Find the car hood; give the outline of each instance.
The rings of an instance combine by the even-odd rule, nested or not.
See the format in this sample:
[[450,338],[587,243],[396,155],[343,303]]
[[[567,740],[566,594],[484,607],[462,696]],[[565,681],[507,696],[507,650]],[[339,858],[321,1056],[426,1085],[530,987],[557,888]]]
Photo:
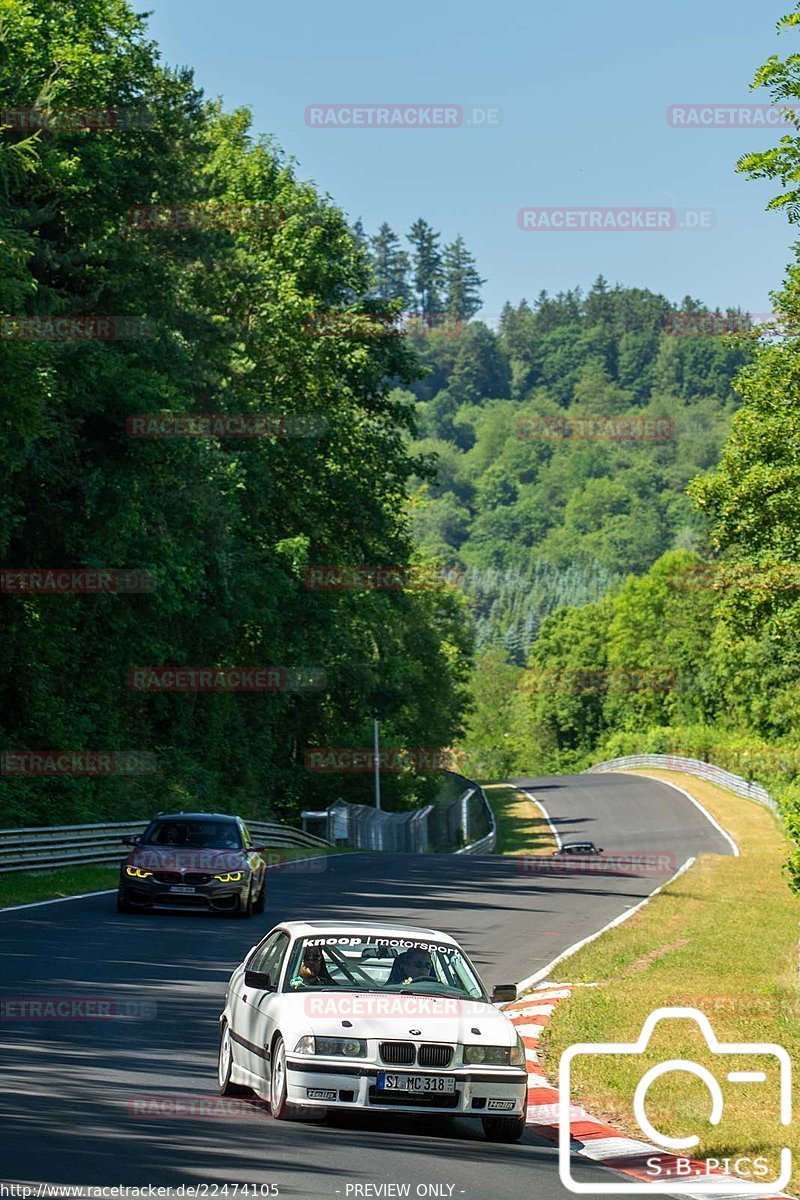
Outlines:
[[516,1045],[516,1030],[507,1017],[487,1002],[467,1001],[444,997],[404,995],[385,993],[348,993],[322,989],[282,997],[287,1023],[298,1037],[307,1034],[334,1037],[348,1037],[385,1040],[445,1042],[511,1046]]
[[129,864],[154,870],[193,871],[197,872],[210,871],[225,871],[238,870],[247,864],[246,853],[242,850],[228,849],[197,849],[193,848],[152,846],[135,846],[128,857]]

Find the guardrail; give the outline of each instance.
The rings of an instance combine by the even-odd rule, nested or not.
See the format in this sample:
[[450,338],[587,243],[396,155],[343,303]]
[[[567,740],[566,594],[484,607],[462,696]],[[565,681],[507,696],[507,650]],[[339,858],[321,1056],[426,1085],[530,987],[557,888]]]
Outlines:
[[762,785],[747,780],[709,762],[670,755],[644,754],[623,757],[592,765],[585,773],[599,773],[638,767],[651,767],[679,771],[705,779],[765,806],[779,816],[780,812],[777,804]]
[[[127,852],[121,838],[142,833],[148,821],[134,821],[54,827],[34,827],[15,829],[0,829],[0,873],[47,868],[52,869],[76,865],[114,863],[121,861]],[[254,821],[245,822],[255,840],[274,847],[318,846],[323,847],[332,845],[325,840],[281,823]]]
[[493,853],[496,846],[496,823],[493,811],[482,788],[477,786],[469,791],[462,798],[462,802],[468,803],[469,797],[477,791],[479,795],[486,814],[489,825],[489,833],[482,838],[471,843],[457,851],[458,854],[474,854]]

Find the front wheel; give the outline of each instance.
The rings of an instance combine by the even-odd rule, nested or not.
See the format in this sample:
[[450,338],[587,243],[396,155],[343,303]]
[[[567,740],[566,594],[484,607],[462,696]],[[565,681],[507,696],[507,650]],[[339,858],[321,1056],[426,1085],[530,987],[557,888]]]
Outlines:
[[273,1045],[270,1070],[270,1106],[272,1117],[277,1120],[288,1120],[292,1118],[288,1110],[287,1098],[287,1079],[285,1043],[279,1035]]
[[512,1117],[490,1117],[486,1116],[482,1118],[482,1124],[485,1137],[490,1141],[502,1143],[510,1143],[519,1141],[525,1132],[526,1124],[526,1114],[524,1111],[521,1115]]
[[132,907],[127,899],[124,892],[120,889],[117,893],[116,908],[118,913],[129,913],[132,911]]
[[263,914],[265,910],[265,902],[266,898],[265,894],[266,890],[266,879],[264,878],[257,898],[253,905],[253,912],[257,914]]
[[231,1081],[233,1061],[232,1040],[228,1023],[224,1020],[221,1025],[218,1061],[218,1088],[221,1095],[226,1096],[244,1095],[250,1090]]
[[239,899],[239,906],[235,914],[243,918],[251,918],[254,912],[252,891],[252,887],[248,886],[247,896],[245,900]]

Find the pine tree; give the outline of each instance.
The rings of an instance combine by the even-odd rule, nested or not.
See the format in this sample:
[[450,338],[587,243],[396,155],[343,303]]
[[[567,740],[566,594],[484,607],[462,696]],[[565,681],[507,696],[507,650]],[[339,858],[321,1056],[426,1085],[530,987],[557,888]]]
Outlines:
[[412,226],[407,237],[413,248],[413,281],[416,292],[418,311],[425,315],[430,315],[441,311],[442,263],[442,255],[438,245],[440,236],[423,218],[419,218]]
[[375,280],[375,294],[382,300],[391,300],[400,299],[407,303],[411,291],[408,280],[410,262],[408,253],[400,248],[400,239],[385,221],[381,226],[378,233],[370,239],[371,250]]
[[443,272],[445,292],[445,306],[447,313],[461,319],[470,319],[481,308],[482,302],[480,292],[481,285],[487,281],[479,276],[473,255],[468,251],[461,234],[452,243],[445,247],[443,258]]

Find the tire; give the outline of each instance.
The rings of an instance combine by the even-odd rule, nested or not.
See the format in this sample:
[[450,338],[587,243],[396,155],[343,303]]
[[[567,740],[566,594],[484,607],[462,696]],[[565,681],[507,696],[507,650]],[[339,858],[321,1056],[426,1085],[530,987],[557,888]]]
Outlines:
[[248,889],[247,898],[244,902],[240,899],[238,908],[236,911],[236,915],[242,918],[252,918],[254,910],[252,891],[251,885]]
[[519,1141],[525,1132],[526,1124],[526,1114],[524,1111],[521,1115],[512,1117],[481,1117],[484,1134],[487,1140],[500,1143],[511,1143]]
[[219,1093],[224,1096],[241,1096],[251,1092],[248,1088],[231,1082],[233,1060],[232,1041],[229,1027],[227,1021],[223,1020],[220,1031],[220,1042],[218,1056],[217,1079]]
[[133,909],[123,891],[120,888],[117,893],[116,908],[118,913],[129,913],[133,911]]
[[285,1045],[282,1037],[278,1036],[273,1044],[270,1065],[270,1108],[273,1119],[278,1120],[290,1120],[292,1115],[289,1110],[286,1097],[287,1091],[287,1078]]
[[253,912],[259,915],[265,913],[266,899],[266,879],[264,876],[258,897],[253,904]]

